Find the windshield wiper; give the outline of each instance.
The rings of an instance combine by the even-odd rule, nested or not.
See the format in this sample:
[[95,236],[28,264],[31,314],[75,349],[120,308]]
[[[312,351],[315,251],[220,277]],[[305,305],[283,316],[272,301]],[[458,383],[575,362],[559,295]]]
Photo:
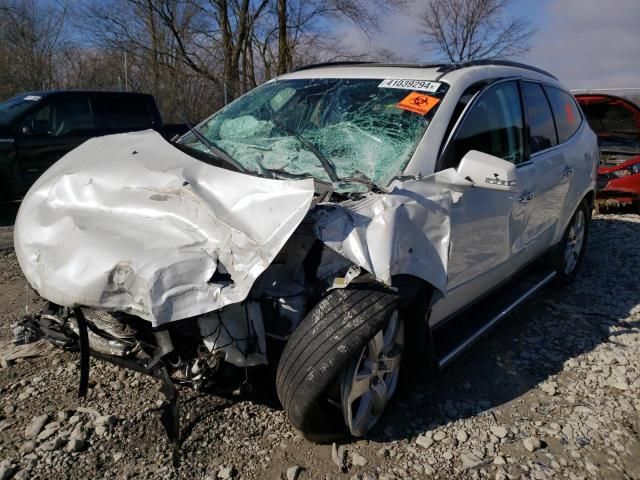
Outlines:
[[351,176],[342,178],[341,177],[340,182],[351,183],[356,183],[365,185],[369,187],[370,189],[379,188],[367,175],[357,170],[356,169]]
[[184,119],[185,123],[189,130],[209,151],[213,156],[217,158],[227,162],[238,170],[242,172],[247,172],[247,170],[227,153],[215,145],[205,137],[202,133],[198,131],[193,127]]
[[293,136],[317,157],[328,176],[333,183],[339,182],[340,181],[331,162],[323,155],[317,147],[303,137],[295,130],[287,126],[278,120],[272,117],[271,120],[274,124],[289,134]]

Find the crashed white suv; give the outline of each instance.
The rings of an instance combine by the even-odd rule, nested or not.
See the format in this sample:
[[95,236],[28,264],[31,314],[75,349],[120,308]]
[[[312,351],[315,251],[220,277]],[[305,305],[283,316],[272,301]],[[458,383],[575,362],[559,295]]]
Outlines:
[[348,64],[315,66],[282,76],[247,93],[196,127],[173,145],[151,130],[92,139],[64,157],[41,177],[22,202],[15,227],[15,250],[27,280],[51,305],[39,318],[40,330],[59,345],[80,344],[83,361],[81,393],[85,392],[90,354],[161,377],[172,409],[174,437],[178,428],[175,381],[199,386],[221,384],[219,373],[230,365],[246,369],[268,364],[275,366],[277,393],[292,424],[312,439],[347,433],[362,437],[375,425],[399,385],[415,372],[445,365],[490,327],[551,280],[572,280],[583,255],[594,192],[598,144],[574,99],[551,74],[511,62],[476,62],[454,65],[414,65]]

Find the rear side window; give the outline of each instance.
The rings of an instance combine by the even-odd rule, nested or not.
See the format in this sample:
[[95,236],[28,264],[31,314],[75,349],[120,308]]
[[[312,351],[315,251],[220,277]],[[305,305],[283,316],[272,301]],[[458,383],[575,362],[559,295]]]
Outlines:
[[581,115],[579,110],[573,97],[567,93],[559,89],[553,87],[545,86],[544,88],[552,108],[555,120],[560,144],[570,138],[577,130],[581,123]]
[[492,87],[481,95],[472,107],[445,153],[443,168],[457,167],[461,159],[471,150],[477,150],[517,164],[524,160],[523,139],[523,118],[517,84],[513,82],[505,82]]
[[526,106],[527,118],[529,129],[529,143],[532,154],[551,147],[557,145],[557,140],[554,122],[550,106],[540,84],[529,82],[522,82],[523,98]]
[[124,130],[131,129],[143,129],[152,127],[152,118],[144,98],[135,96],[114,96],[112,97],[99,97],[96,101],[102,120],[104,127],[108,129]]

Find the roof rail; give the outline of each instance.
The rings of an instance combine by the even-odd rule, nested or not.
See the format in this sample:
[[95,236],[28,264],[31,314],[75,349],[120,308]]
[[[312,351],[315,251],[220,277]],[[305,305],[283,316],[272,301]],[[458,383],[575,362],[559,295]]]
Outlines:
[[295,69],[291,72],[296,72],[321,67],[357,66],[367,66],[390,67],[415,68],[441,68],[450,64],[442,63],[434,63],[412,64],[390,63],[386,63],[370,61],[337,61],[335,62],[329,62],[306,65]]
[[499,59],[480,59],[454,63],[423,63],[413,64],[387,63],[368,61],[343,61],[329,62],[306,65],[293,70],[295,72],[321,67],[358,66],[400,67],[405,68],[436,68],[444,74],[440,78],[446,74],[453,71],[468,67],[488,65],[507,66],[521,68],[536,72],[557,80],[557,77],[544,70],[522,63]]
[[473,66],[483,66],[491,65],[516,67],[531,70],[557,80],[557,77],[546,71],[526,64],[507,60],[497,59],[481,59],[479,60],[473,60],[443,65],[439,70],[445,74],[460,69]]
[[365,61],[336,61],[334,62],[325,62],[305,65],[292,70],[292,72],[296,72],[315,68],[319,67],[340,66],[352,66],[373,64],[377,62]]

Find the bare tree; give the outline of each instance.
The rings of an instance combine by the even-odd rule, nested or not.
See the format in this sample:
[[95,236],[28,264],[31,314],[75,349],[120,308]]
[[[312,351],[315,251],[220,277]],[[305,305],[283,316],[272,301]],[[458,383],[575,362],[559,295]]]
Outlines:
[[58,84],[59,72],[56,67],[57,56],[65,45],[65,28],[68,11],[66,3],[61,0],[44,3],[33,0],[0,0],[0,95],[5,96],[13,94],[20,90],[35,90],[53,88]]
[[[347,21],[367,34],[376,30],[378,17],[408,0],[72,0],[0,0],[0,101],[20,91],[53,88],[124,89],[127,84],[129,89],[151,93],[156,97],[164,118],[170,121],[182,121],[184,115],[194,123],[231,100],[276,75],[284,73],[300,65],[330,60],[364,59],[366,55],[352,53],[335,34],[337,25]],[[392,56],[390,52],[382,52],[386,58]]]
[[426,0],[422,21],[424,44],[452,62],[458,62],[484,58],[503,58],[516,56],[526,52],[531,48],[533,35],[536,31],[530,20],[524,17],[507,15],[512,0]]

